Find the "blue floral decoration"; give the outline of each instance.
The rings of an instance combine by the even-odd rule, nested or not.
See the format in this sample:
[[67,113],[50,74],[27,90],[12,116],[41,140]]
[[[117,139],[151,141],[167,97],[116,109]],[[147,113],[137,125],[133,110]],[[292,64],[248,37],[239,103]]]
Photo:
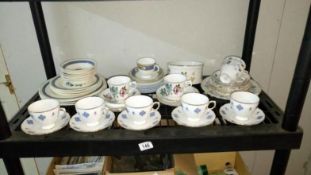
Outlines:
[[44,120],[46,119],[46,116],[42,115],[41,116],[40,114],[38,118],[43,121]]
[[89,116],[89,113],[85,112],[83,112],[82,115],[83,116],[86,118],[90,117]]
[[145,111],[141,111],[139,114],[141,116],[143,116],[147,113]]
[[27,124],[33,125],[33,123],[34,125],[33,120],[27,120]]

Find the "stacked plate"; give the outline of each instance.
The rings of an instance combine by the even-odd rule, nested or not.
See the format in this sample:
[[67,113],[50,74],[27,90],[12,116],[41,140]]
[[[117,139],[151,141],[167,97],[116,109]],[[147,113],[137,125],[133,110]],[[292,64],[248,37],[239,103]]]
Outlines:
[[163,81],[164,73],[162,69],[160,68],[159,72],[153,73],[155,74],[153,77],[149,78],[145,78],[145,79],[141,76],[138,68],[137,67],[133,69],[132,69],[130,73],[129,74],[132,80],[136,81],[137,85],[137,89],[142,93],[152,93],[156,92],[157,89],[163,85]]
[[100,76],[96,74],[96,64],[94,61],[87,59],[75,59],[64,62],[61,66],[61,75],[50,79],[41,86],[39,90],[39,94],[42,99],[49,98],[55,99],[59,101],[62,106],[70,105],[74,105],[74,103],[80,99],[84,98],[84,97],[97,95],[107,88],[106,80]]
[[223,83],[220,79],[220,71],[216,71],[210,76],[204,79],[201,84],[202,89],[209,95],[213,96],[214,97],[222,99],[229,100],[230,98],[231,93],[235,91],[248,91],[253,93],[257,95],[261,92],[261,89],[258,83],[250,78],[248,74],[243,75],[244,78],[236,81],[236,82],[228,84]]

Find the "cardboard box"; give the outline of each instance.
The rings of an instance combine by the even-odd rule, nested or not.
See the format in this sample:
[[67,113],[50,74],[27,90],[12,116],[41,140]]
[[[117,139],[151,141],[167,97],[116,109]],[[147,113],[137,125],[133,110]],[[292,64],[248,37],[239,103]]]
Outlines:
[[220,172],[224,170],[226,163],[230,163],[231,166],[235,168],[235,169],[239,174],[240,175],[250,175],[250,173],[247,168],[241,157],[239,153],[235,152],[222,152],[220,153],[206,153],[194,154],[194,159],[197,166],[204,165],[206,165],[209,173]]
[[[177,172],[182,172],[187,175],[196,175],[198,174],[197,170],[199,165],[206,165],[208,169],[209,173],[218,172],[223,171],[227,162],[231,164],[240,175],[250,175],[250,173],[246,167],[239,153],[235,152],[225,152],[221,153],[207,153],[185,154],[176,154],[173,156],[174,162],[174,168],[167,169],[162,171],[139,172],[127,173],[110,173],[111,167],[111,157],[106,156],[103,172],[104,175],[173,175]],[[54,175],[53,170],[55,166],[60,163],[61,159],[62,158],[56,157],[52,160],[47,172],[46,175]]]

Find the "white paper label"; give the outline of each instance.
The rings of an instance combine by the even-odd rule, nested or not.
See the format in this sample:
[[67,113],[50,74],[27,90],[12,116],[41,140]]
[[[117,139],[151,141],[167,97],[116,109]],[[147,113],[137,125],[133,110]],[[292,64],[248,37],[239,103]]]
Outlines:
[[152,142],[148,141],[144,142],[138,144],[140,151],[143,151],[148,150],[153,148],[153,146]]

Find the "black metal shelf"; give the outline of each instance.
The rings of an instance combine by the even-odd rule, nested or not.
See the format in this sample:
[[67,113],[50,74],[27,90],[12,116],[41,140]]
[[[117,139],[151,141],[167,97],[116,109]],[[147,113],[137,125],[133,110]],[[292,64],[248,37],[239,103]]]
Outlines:
[[[266,118],[261,124],[253,126],[239,126],[229,123],[222,119],[218,112],[219,107],[229,101],[221,100],[217,100],[217,108],[214,110],[217,116],[215,122],[209,126],[197,128],[189,128],[177,125],[171,118],[171,111],[175,108],[168,106],[162,105],[160,109],[162,119],[159,125],[155,128],[144,131],[131,131],[121,128],[116,120],[111,128],[93,133],[82,133],[73,130],[68,126],[60,131],[48,135],[40,136],[31,136],[26,134],[21,131],[20,126],[23,120],[29,116],[26,108],[28,104],[11,120],[10,125],[12,136],[5,140],[0,141],[1,149],[1,156],[36,157],[51,156],[88,155],[128,155],[143,154],[166,153],[183,153],[206,152],[249,150],[293,149],[300,147],[302,136],[301,128],[294,132],[290,132],[282,129],[281,124],[283,113],[269,97],[264,92],[260,95],[261,101],[259,107],[266,113]],[[142,152],[140,151],[138,144],[147,141],[151,141],[155,148]],[[67,110],[72,116],[75,112],[73,107],[67,107]],[[27,103],[35,101],[39,98],[37,94]]]

